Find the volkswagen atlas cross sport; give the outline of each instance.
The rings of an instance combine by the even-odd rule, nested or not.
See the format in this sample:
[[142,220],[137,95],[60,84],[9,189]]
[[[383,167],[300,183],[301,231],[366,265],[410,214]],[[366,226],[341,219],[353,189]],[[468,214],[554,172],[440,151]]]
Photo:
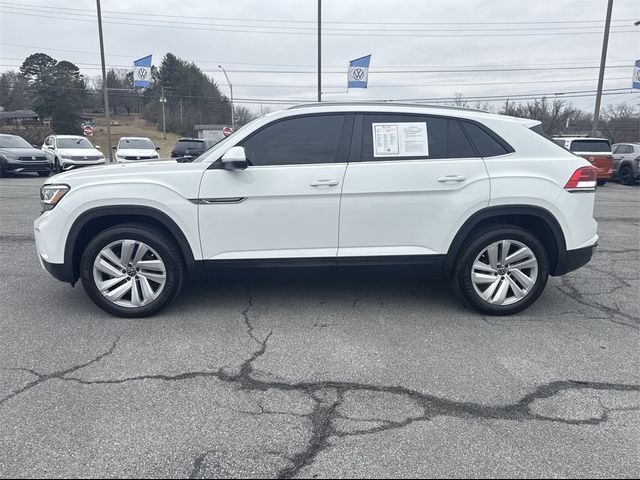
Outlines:
[[295,107],[254,120],[188,164],[166,161],[111,165],[68,172],[49,178],[41,189],[42,214],[35,222],[36,247],[43,267],[58,279],[73,284],[79,279],[92,300],[105,311],[128,318],[154,314],[175,298],[186,278],[198,278],[230,266],[340,265],[418,264],[439,270],[456,288],[465,302],[483,313],[500,315],[511,314],[530,306],[542,293],[549,275],[560,276],[587,263],[598,241],[597,224],[593,217],[597,170],[587,162],[531,129],[539,129],[539,122],[464,109],[387,104],[315,104]]

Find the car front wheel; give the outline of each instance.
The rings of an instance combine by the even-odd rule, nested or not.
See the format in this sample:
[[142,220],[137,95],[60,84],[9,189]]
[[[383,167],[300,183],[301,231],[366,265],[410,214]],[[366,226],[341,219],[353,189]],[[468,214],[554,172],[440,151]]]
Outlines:
[[90,241],[82,256],[81,263],[81,277],[83,285],[91,299],[102,309],[112,314],[123,317],[145,317],[158,312],[174,299],[182,286],[184,271],[180,253],[174,241],[160,230],[145,225],[133,224],[126,224],[107,229]]
[[496,226],[490,229],[481,231],[465,245],[464,252],[456,270],[456,278],[459,290],[464,300],[480,312],[492,315],[510,315],[523,310],[535,302],[545,288],[549,273],[548,259],[544,248],[537,238],[527,231],[518,227],[506,226]]

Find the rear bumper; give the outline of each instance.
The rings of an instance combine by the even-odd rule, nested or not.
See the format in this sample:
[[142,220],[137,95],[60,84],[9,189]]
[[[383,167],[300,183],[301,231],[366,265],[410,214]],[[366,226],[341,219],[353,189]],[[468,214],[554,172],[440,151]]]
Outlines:
[[557,267],[552,274],[554,276],[560,276],[575,270],[587,264],[591,259],[593,254],[596,249],[598,244],[597,243],[590,246],[572,250],[568,250],[559,256]]

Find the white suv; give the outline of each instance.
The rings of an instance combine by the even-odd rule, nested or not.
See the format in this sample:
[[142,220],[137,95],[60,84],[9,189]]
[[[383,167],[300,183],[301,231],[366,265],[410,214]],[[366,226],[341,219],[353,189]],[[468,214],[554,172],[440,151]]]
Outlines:
[[135,317],[156,313],[177,295],[185,278],[200,277],[223,267],[238,266],[419,264],[440,270],[454,284],[466,302],[484,313],[502,315],[517,312],[532,304],[543,291],[549,275],[561,275],[588,263],[598,240],[593,211],[597,169],[538,133],[539,122],[464,109],[387,104],[316,104],[296,107],[257,119],[220,142],[191,163],[157,162],[134,163],[66,173],[49,178],[40,190],[44,213],[35,221],[36,247],[44,267],[57,278],[73,284],[80,278],[88,294],[102,309],[120,316]]
[[159,157],[158,150],[150,139],[145,137],[121,137],[117,146],[112,147],[115,151],[116,162],[121,163],[125,163],[143,160],[157,160]]
[[82,136],[62,135],[52,135],[46,138],[42,146],[42,150],[47,156],[52,163],[55,171],[60,172],[80,167],[101,165],[105,163],[105,156],[86,138]]

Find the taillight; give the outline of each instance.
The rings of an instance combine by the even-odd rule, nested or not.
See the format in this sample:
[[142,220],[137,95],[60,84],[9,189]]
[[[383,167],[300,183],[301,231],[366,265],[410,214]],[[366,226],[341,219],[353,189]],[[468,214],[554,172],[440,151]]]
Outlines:
[[569,179],[564,188],[573,190],[577,189],[581,190],[585,189],[588,190],[595,189],[597,180],[597,175],[598,171],[596,167],[583,167],[576,170]]

